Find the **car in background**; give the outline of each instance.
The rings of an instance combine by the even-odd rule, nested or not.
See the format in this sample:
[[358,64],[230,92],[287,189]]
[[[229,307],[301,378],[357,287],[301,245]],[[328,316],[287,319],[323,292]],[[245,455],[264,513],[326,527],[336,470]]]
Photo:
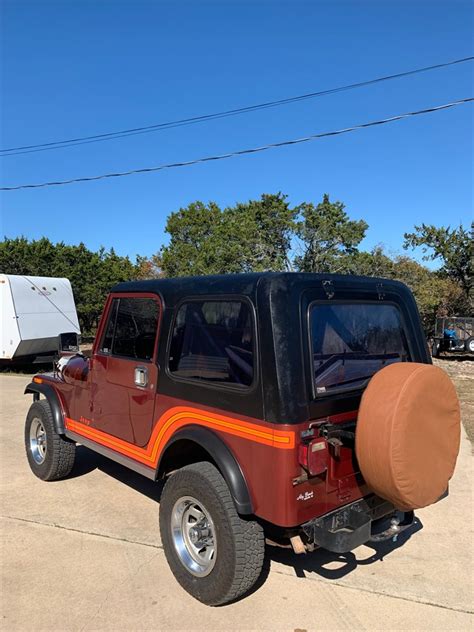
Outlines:
[[436,319],[435,330],[431,348],[433,357],[438,357],[442,352],[461,353],[470,353],[474,354],[474,317],[440,317]]

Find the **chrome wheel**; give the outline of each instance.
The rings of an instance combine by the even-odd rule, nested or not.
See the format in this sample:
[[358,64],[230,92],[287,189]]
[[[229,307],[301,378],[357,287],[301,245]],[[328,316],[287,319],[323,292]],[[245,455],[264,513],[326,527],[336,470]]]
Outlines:
[[43,463],[46,457],[47,449],[47,438],[45,429],[42,422],[39,418],[34,418],[31,423],[30,430],[30,436],[29,445],[31,453],[35,462],[40,465]]
[[214,525],[209,513],[203,505],[193,497],[181,497],[176,502],[171,513],[171,532],[175,549],[181,562],[190,573],[198,577],[203,577],[209,574],[215,565],[217,544]]

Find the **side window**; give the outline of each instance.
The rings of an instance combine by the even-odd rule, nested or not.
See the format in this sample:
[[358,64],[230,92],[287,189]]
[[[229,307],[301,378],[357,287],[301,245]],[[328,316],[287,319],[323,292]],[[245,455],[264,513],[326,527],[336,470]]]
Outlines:
[[251,310],[247,302],[236,300],[205,300],[203,301],[190,301],[181,305],[176,316],[170,348],[169,363],[169,372],[177,377],[214,383],[221,383],[247,387],[252,384],[254,372],[254,328]]
[[158,323],[159,309],[157,301],[151,298],[131,298],[126,297],[114,299],[110,313],[100,351],[116,356],[144,360],[150,360],[153,356]]
[[114,299],[111,308],[109,312],[109,316],[106,324],[105,331],[100,349],[101,352],[109,354],[112,349],[113,337],[115,326],[119,301],[119,299]]

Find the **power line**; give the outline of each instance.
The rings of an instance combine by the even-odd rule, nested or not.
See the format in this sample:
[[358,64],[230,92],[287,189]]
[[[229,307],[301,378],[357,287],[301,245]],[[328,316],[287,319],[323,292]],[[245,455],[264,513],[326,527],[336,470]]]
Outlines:
[[152,167],[135,169],[123,172],[119,172],[59,181],[55,181],[6,187],[0,187],[0,191],[10,191],[24,189],[30,189],[64,185],[82,182],[87,182],[110,178],[124,177],[135,174],[155,172],[167,169],[189,166],[201,163],[221,160],[233,157],[265,151],[269,149],[298,144],[311,141],[325,137],[340,135],[357,130],[385,124],[411,117],[443,110],[474,101],[473,97],[421,110],[406,113],[387,118],[333,131],[325,132],[304,137],[265,145],[259,147],[241,150],[218,155],[205,157],[188,161],[166,164]]
[[474,55],[452,61],[380,77],[365,81],[329,89],[243,107],[219,112],[145,126],[88,136],[79,137],[39,144],[0,149],[0,156],[9,156],[58,149],[80,145],[117,139],[134,135],[149,133],[171,128],[184,126],[252,112],[273,107],[279,106],[350,90],[425,72],[432,71],[474,60]]

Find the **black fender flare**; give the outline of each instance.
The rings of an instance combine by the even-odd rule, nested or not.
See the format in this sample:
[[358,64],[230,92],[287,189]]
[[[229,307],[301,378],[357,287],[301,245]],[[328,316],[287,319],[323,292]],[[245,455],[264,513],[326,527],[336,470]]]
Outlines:
[[160,464],[169,447],[178,441],[184,439],[192,441],[206,450],[215,462],[218,468],[225,480],[229,488],[239,514],[245,515],[254,514],[253,506],[246,480],[238,462],[229,448],[219,436],[209,429],[195,425],[190,425],[176,432],[167,443],[161,454],[159,462],[157,466],[157,475],[159,472]]
[[33,394],[34,401],[38,401],[40,394],[44,396],[50,405],[53,417],[56,432],[61,435],[65,435],[64,415],[59,398],[54,388],[50,385],[42,383],[31,382],[25,389],[24,394]]

